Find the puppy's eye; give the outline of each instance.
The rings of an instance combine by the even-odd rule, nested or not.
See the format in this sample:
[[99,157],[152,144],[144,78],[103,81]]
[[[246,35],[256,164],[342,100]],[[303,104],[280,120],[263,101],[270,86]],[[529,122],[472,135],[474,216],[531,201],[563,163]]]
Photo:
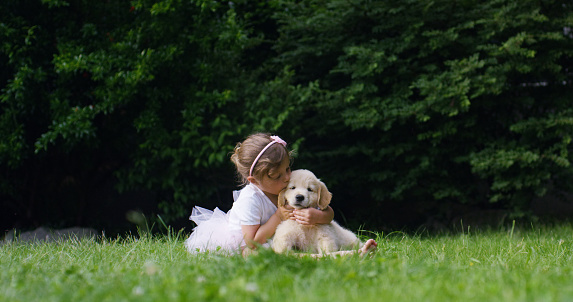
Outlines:
[[297,187],[293,186],[289,189],[293,190],[296,189],[296,188]]
[[310,192],[313,192],[313,189],[311,188],[306,189]]

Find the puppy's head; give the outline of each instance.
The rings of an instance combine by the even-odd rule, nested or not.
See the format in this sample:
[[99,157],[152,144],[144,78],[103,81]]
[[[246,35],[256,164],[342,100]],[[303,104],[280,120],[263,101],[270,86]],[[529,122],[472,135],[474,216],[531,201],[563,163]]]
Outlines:
[[313,207],[317,207],[323,210],[328,206],[331,200],[332,196],[323,182],[321,181],[309,170],[294,170],[291,174],[290,180],[287,186],[279,195],[278,205],[283,206],[287,204],[297,209]]

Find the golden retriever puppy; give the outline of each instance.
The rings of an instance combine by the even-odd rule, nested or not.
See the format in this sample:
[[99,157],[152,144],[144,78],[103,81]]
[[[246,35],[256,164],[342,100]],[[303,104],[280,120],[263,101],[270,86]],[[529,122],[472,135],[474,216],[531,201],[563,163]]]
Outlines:
[[[293,220],[286,220],[279,223],[272,242],[272,247],[275,252],[281,253],[295,249],[308,252],[324,254],[334,252],[345,249],[352,249],[358,247],[361,243],[354,233],[342,227],[334,221],[329,224],[303,225]],[[324,183],[317,178],[313,173],[307,170],[296,170],[292,172],[288,186],[279,194],[278,206],[285,206],[287,204],[297,209],[313,207],[323,210],[329,205],[332,195],[328,190]]]

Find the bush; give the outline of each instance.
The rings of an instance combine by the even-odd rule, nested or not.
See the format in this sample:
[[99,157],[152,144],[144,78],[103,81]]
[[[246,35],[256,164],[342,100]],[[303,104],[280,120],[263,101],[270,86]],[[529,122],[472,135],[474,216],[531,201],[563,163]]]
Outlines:
[[[305,164],[320,163],[325,178],[342,190],[357,192],[343,195],[353,201],[352,207],[365,208],[363,215],[379,216],[390,204],[398,201],[427,215],[452,218],[452,204],[476,205],[481,208],[503,208],[518,216],[529,214],[529,202],[536,196],[570,192],[571,162],[570,148],[573,116],[570,104],[572,49],[571,4],[565,1],[538,2],[534,1],[455,1],[313,1],[300,3],[288,2],[278,16],[280,37],[276,44],[278,69],[287,65],[295,75],[293,81],[304,90],[316,93],[297,122],[301,129],[313,129],[311,134],[300,132],[308,143],[300,154]],[[371,203],[379,205],[379,211],[371,211]]]
[[[244,49],[253,48],[258,42],[250,37],[232,7],[211,1],[197,1],[189,3],[178,1],[104,1],[45,1],[40,5],[19,1],[7,1],[1,6],[5,40],[2,48],[3,82],[1,115],[2,141],[0,156],[3,173],[1,194],[4,205],[23,223],[59,222],[65,224],[93,222],[94,210],[101,215],[96,222],[108,219],[106,212],[120,212],[117,218],[122,219],[126,209],[116,203],[127,201],[109,192],[99,192],[114,185],[122,192],[144,190],[144,200],[151,200],[151,206],[133,199],[129,206],[157,212],[157,204],[166,219],[180,217],[189,210],[190,201],[209,201],[219,191],[220,174],[229,179],[227,154],[238,140],[250,132],[250,120],[236,114],[242,106],[235,90],[249,77],[241,63]],[[52,217],[43,217],[46,210]],[[232,184],[232,178],[222,184]]]
[[377,226],[390,223],[419,223],[428,216],[452,219],[452,204],[505,209],[519,217],[529,213],[529,202],[536,196],[569,192],[571,171],[569,154],[573,116],[570,106],[572,42],[570,2],[564,1],[484,1],[392,1],[264,1],[113,1],[102,2],[46,0],[40,2],[7,0],[0,5],[2,43],[0,47],[0,168],[0,195],[6,227],[41,223],[109,225],[109,220],[123,221],[126,210],[138,208],[147,213],[161,213],[166,222],[187,216],[192,205],[231,207],[230,191],[235,187],[232,166],[227,158],[235,143],[254,131],[270,131],[285,137],[299,152],[294,167],[314,170],[335,193],[334,207],[349,216],[371,221]]

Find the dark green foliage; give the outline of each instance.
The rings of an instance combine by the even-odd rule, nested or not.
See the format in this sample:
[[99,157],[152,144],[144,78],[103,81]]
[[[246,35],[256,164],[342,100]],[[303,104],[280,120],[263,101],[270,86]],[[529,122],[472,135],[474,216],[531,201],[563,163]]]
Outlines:
[[[532,197],[569,192],[572,171],[570,149],[573,126],[572,98],[573,16],[569,1],[289,1],[114,1],[10,0],[0,3],[0,159],[3,220],[29,224],[59,221],[63,224],[100,223],[110,211],[121,219],[128,208],[160,213],[168,221],[186,216],[193,205],[230,207],[230,192],[234,187],[233,168],[228,159],[235,143],[254,131],[269,131],[283,136],[299,151],[294,167],[314,170],[335,193],[333,206],[350,217],[361,214],[360,218],[380,225],[398,206],[424,214],[448,218],[450,206],[464,203],[482,208],[503,208],[517,215],[527,214]],[[122,198],[131,191],[141,192],[147,202]],[[120,190],[122,196],[104,190],[112,186]]]
[[[279,62],[295,71],[295,82],[304,86],[309,82],[313,91],[320,87],[311,109],[315,123],[305,127],[314,130],[317,137],[307,140],[309,149],[300,153],[324,165],[331,183],[357,182],[369,201],[385,203],[397,201],[427,205],[420,210],[447,208],[453,203],[488,204],[497,202],[500,207],[509,209],[515,214],[523,214],[534,195],[569,191],[572,121],[571,70],[573,43],[570,27],[573,16],[571,3],[564,1],[486,1],[313,1],[288,4],[285,13],[278,14],[282,26],[277,48],[281,54]],[[334,166],[338,173],[331,173]]]
[[[31,212],[27,218],[34,219],[50,204],[63,208],[84,203],[100,206],[93,195],[118,177],[117,186],[121,192],[146,189],[152,196],[147,198],[158,204],[166,219],[180,217],[189,210],[189,205],[198,201],[208,203],[219,189],[220,178],[228,179],[226,190],[233,184],[232,173],[220,167],[228,167],[227,153],[232,150],[234,143],[252,130],[239,124],[253,124],[238,113],[242,105],[235,90],[242,85],[238,80],[250,82],[241,65],[242,51],[253,44],[235,13],[228,5],[210,1],[183,2],[179,1],[108,1],[104,2],[80,1],[45,1],[33,4],[9,0],[2,9],[5,15],[8,38],[3,47],[6,86],[2,91],[2,121],[4,134],[1,152],[5,189],[1,192],[16,215]],[[21,194],[45,179],[51,179],[52,183],[45,188],[37,189],[38,195],[28,197]],[[79,209],[70,213],[80,222],[94,213]],[[22,13],[29,7],[38,7],[35,14]],[[63,214],[53,218],[70,219]],[[15,178],[14,173],[25,174]]]

